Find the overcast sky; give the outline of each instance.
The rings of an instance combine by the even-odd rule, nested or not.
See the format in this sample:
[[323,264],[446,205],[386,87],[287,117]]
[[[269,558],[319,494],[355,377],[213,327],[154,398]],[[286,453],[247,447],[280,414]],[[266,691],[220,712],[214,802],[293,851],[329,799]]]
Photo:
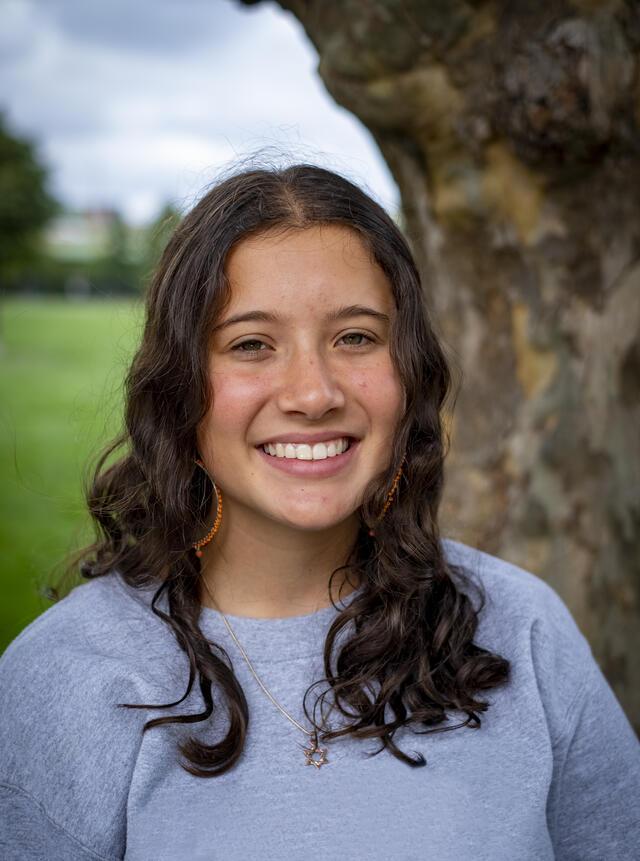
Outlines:
[[66,204],[75,208],[117,206],[130,220],[141,222],[152,217],[167,199],[184,209],[189,206],[223,166],[255,150],[271,146],[337,169],[366,187],[390,212],[396,208],[399,195],[369,133],[353,116],[333,102],[316,74],[317,56],[297,20],[271,2],[247,8],[231,0],[2,0],[0,7],[0,106],[14,131],[34,138],[41,156],[50,169],[52,191]]

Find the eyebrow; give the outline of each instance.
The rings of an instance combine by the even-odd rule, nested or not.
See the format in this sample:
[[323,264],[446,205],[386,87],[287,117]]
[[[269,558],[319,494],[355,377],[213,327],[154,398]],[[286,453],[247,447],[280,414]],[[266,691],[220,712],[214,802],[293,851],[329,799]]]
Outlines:
[[[349,305],[337,308],[326,315],[327,322],[334,322],[357,316],[367,316],[386,324],[391,323],[388,315],[367,306],[359,305]],[[275,324],[283,322],[288,319],[272,312],[260,310],[255,310],[232,316],[213,328],[212,332],[218,332],[236,323],[254,321],[271,323]]]

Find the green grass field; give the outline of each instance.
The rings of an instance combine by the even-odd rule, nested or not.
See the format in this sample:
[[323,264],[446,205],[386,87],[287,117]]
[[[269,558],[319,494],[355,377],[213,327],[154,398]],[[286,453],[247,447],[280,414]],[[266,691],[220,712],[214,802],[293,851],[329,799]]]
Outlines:
[[83,471],[120,428],[122,417],[122,382],[140,334],[143,315],[141,303],[121,300],[75,302],[62,299],[11,299],[0,302],[0,563],[0,652],[35,617],[52,605],[38,591],[59,578],[61,559],[93,537],[82,494]]

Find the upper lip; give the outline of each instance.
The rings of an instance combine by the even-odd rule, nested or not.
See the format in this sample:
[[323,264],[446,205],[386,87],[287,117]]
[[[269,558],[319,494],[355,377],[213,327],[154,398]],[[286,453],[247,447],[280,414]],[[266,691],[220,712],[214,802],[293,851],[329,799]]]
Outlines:
[[357,436],[351,433],[340,430],[320,432],[314,434],[294,433],[284,433],[279,436],[274,436],[257,444],[259,446],[268,444],[285,443],[312,444],[346,437],[358,440]]

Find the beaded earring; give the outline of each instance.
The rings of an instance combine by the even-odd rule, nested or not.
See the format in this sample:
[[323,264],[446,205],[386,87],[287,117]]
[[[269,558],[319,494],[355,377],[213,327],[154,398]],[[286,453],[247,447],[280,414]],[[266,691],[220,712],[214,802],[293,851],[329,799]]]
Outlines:
[[[205,537],[195,542],[192,546],[195,551],[197,557],[202,558],[202,548],[211,541],[217,532],[220,526],[222,515],[222,493],[211,478],[216,495],[217,503],[217,509],[215,521],[212,527]],[[201,467],[208,474],[203,462],[201,459],[195,459],[195,463]]]
[[[391,488],[388,493],[382,511],[376,520],[376,524],[380,522],[384,517],[391,503],[397,487],[403,472],[403,465],[406,461],[406,453],[402,459],[401,464],[394,478]],[[375,537],[375,530],[371,527],[368,531],[369,536]]]

